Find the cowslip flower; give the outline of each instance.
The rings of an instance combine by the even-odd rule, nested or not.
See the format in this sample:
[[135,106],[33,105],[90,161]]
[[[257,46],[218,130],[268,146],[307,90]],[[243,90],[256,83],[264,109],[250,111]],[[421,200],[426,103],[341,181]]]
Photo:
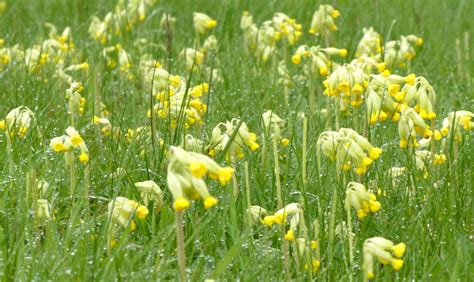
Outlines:
[[338,29],[335,24],[333,20],[340,16],[340,12],[330,5],[320,5],[318,9],[313,13],[312,20],[309,32],[311,34],[317,34],[326,35]]
[[330,61],[331,56],[338,56],[343,57],[347,56],[347,50],[331,47],[323,48],[320,46],[316,46],[308,47],[307,45],[303,45],[298,48],[294,54],[291,59],[293,64],[297,65],[304,61],[309,61],[309,65],[304,70],[306,75],[309,77],[313,76],[314,74],[318,74],[325,77],[329,74],[329,68],[334,65],[331,60]]
[[204,208],[208,209],[217,205],[218,201],[215,197],[211,196],[203,179],[207,174],[211,179],[218,180],[221,185],[225,185],[232,177],[234,170],[230,167],[220,167],[215,161],[208,157],[199,153],[189,152],[176,146],[171,146],[170,149],[169,163],[167,173],[167,180],[168,188],[171,192],[174,200],[173,207],[175,211],[182,211],[186,209],[190,206],[190,200],[195,200],[202,198],[204,202]]
[[255,23],[253,23],[253,18],[248,11],[244,11],[242,15],[240,23],[240,27],[243,31],[244,39],[244,43],[246,48],[251,51],[255,50],[257,46],[257,37],[258,29]]
[[[412,101],[416,100],[417,104],[416,103],[415,109],[420,115],[422,118],[432,120],[437,117],[434,111],[434,106],[436,99],[436,94],[434,88],[430,84],[426,78],[419,76],[415,78],[415,82],[413,85],[407,84],[400,90],[403,91],[394,95],[398,102],[402,101],[409,105]],[[396,95],[401,95],[398,99]]]
[[50,146],[52,150],[59,153],[61,152],[65,153],[65,157],[66,165],[70,165],[74,156],[74,151],[77,147],[80,150],[79,161],[86,164],[89,160],[89,152],[87,147],[83,139],[74,127],[68,127],[66,130],[66,134],[58,137],[52,138],[50,142]]
[[101,127],[101,133],[106,136],[108,136],[111,134],[112,126],[108,118],[102,117],[94,116],[92,122],[95,125],[97,125]]
[[101,43],[104,44],[112,40],[113,36],[120,37],[123,33],[123,31],[129,31],[139,23],[145,21],[147,10],[155,4],[156,0],[136,0],[134,1],[118,1],[118,2],[113,11],[107,13],[102,20],[95,16],[93,16],[88,31],[92,39]]
[[425,138],[430,138],[433,134],[429,126],[425,123],[423,119],[414,109],[410,108],[404,108],[402,112],[398,125],[398,129],[400,138],[400,148],[417,147],[418,143],[416,139],[417,132]]
[[4,120],[0,120],[0,129],[5,130],[9,137],[12,138],[16,135],[20,138],[24,138],[29,129],[34,118],[34,114],[27,106],[21,106],[11,110],[6,116]]
[[407,168],[405,167],[393,167],[389,169],[388,174],[391,177],[392,181],[392,186],[396,188],[401,181],[401,176],[403,176],[406,174],[407,170]]
[[37,199],[35,214],[35,219],[39,221],[40,223],[44,223],[53,219],[52,209],[50,204],[49,204],[48,200],[44,199]]
[[191,134],[187,134],[184,139],[183,142],[183,149],[194,152],[201,153],[205,147],[203,140],[196,138],[192,135]]
[[185,48],[179,53],[180,57],[184,60],[186,67],[188,71],[201,69],[202,65],[204,61],[204,56],[203,52],[193,48]]
[[272,110],[268,110],[262,114],[262,119],[265,130],[268,134],[274,134],[278,140],[281,136],[281,130],[285,124],[284,120],[279,117],[279,116],[272,112]]
[[200,13],[194,12],[193,15],[194,28],[197,34],[203,34],[207,32],[209,30],[214,29],[217,25],[217,21],[211,18],[207,15],[203,13]]
[[434,166],[443,164],[446,160],[446,156],[443,154],[437,154],[427,150],[419,150],[415,151],[415,165],[417,169],[417,170],[421,172],[423,177],[426,178],[428,177],[429,173],[428,169],[427,164],[431,164]]
[[163,192],[160,188],[155,182],[151,180],[146,180],[148,181],[138,182],[134,183],[135,186],[140,193],[141,198],[146,207],[148,205],[150,201],[154,201],[155,209],[157,212],[160,211],[163,205]]
[[282,38],[287,40],[290,46],[294,45],[298,41],[302,34],[302,25],[297,23],[296,23],[295,19],[290,18],[290,17],[283,13],[276,13],[273,18],[272,21],[275,28],[281,35]]
[[363,150],[367,152],[369,156],[372,160],[377,160],[380,156],[382,152],[382,149],[375,147],[371,145],[367,138],[364,137],[359,134],[354,130],[349,128],[341,128],[339,131],[340,134],[351,138],[357,142],[357,144],[359,144]]
[[218,49],[218,42],[217,38],[213,35],[212,35],[208,37],[207,37],[204,42],[201,51],[204,54],[206,54],[212,51],[213,52],[217,51]]
[[417,150],[416,152],[415,150],[416,157],[425,162],[428,161],[432,163],[434,165],[439,165],[443,164],[446,160],[446,156],[443,154],[437,154],[427,150]]
[[304,262],[304,269],[307,270],[312,270],[310,271],[315,272],[319,269],[320,265],[320,260],[318,259],[317,252],[318,245],[317,241],[313,240],[309,241],[308,243],[309,240],[303,237],[296,239],[296,246],[298,250],[298,254],[302,259]]
[[397,67],[405,68],[410,61],[415,57],[416,53],[413,45],[420,46],[423,44],[423,39],[415,35],[410,35],[406,36],[401,36],[399,40],[389,41],[385,43],[384,50],[384,61],[389,69]]
[[460,111],[450,112],[447,117],[443,119],[441,133],[443,136],[447,136],[451,132],[452,136],[455,141],[460,141],[462,138],[462,134],[461,130],[469,132],[474,127],[474,123],[472,120],[474,117],[474,113],[469,111],[461,110]]
[[[248,146],[251,151],[256,151],[260,147],[257,142],[257,137],[255,133],[250,132],[245,122],[242,122],[238,128],[237,127],[241,120],[235,118],[230,121],[226,121],[225,123],[219,123],[212,131],[212,141],[209,147],[209,153],[212,157],[218,152],[224,150],[229,142],[231,142],[229,146],[227,157],[230,160],[235,158],[240,159],[244,157],[242,149],[244,145]],[[233,135],[235,130],[238,130],[232,141],[231,138]]]
[[68,112],[69,114],[73,114],[77,113],[80,115],[82,115],[84,111],[85,102],[86,102],[85,98],[82,97],[81,92],[82,92],[84,88],[81,83],[77,82],[74,82],[70,84],[70,86],[66,91],[66,98],[68,102]]
[[255,223],[262,222],[264,217],[268,214],[266,210],[263,208],[259,206],[253,205],[254,206],[250,206],[247,210],[247,213],[250,217],[252,221],[252,223]]
[[283,38],[293,45],[298,39],[301,34],[300,25],[285,15],[280,13],[275,14],[274,19],[263,22],[260,27],[253,23],[252,17],[248,12],[244,12],[242,16],[240,25],[244,35],[244,43],[248,51],[252,53],[257,59],[266,62],[271,58],[277,48],[277,44]]
[[381,207],[381,203],[377,201],[376,195],[367,191],[364,185],[356,182],[350,182],[347,186],[345,202],[345,206],[347,210],[354,208],[359,219],[363,219],[365,217],[370,213],[375,213],[379,211]]
[[175,91],[182,86],[182,78],[179,76],[170,74],[169,72],[164,69],[160,67],[156,67],[156,63],[150,68],[145,68],[144,71],[148,71],[144,75],[144,79],[145,85],[149,88],[147,89],[152,89],[152,95],[156,97],[160,92],[165,91]]
[[286,225],[286,223],[289,223],[289,228],[284,237],[285,241],[293,241],[295,238],[295,233],[297,230],[300,223],[300,220],[303,215],[303,211],[301,206],[297,203],[290,203],[283,208],[279,210],[272,215],[265,216],[262,222],[264,225],[271,226],[275,223],[279,225]]
[[127,228],[129,224],[132,231],[136,229],[136,224],[133,218],[135,216],[139,219],[145,219],[149,212],[146,206],[142,205],[135,201],[124,197],[117,197],[111,201],[108,206],[109,217],[116,223],[122,227]]
[[363,31],[363,36],[358,45],[356,51],[356,56],[359,57],[365,56],[372,57],[382,53],[383,48],[381,39],[381,35],[372,28],[374,27],[369,27],[371,28],[363,28],[362,33]]
[[390,264],[394,270],[399,271],[403,266],[403,260],[401,259],[405,253],[406,249],[406,245],[404,243],[400,243],[395,245],[393,242],[382,237],[374,237],[368,239],[364,242],[363,251],[363,267],[366,278],[370,279],[374,278],[374,268],[373,270],[374,259],[378,259],[380,263],[385,265]]
[[361,105],[363,101],[362,96],[369,83],[369,77],[361,67],[348,64],[338,67],[332,72],[324,83],[325,89],[324,94],[333,97],[337,97],[342,94],[341,100],[345,105],[342,110],[346,109],[349,105],[355,107]]
[[323,131],[319,136],[317,142],[317,144],[318,156],[320,151],[321,152],[327,157],[331,160],[334,161],[336,160],[338,147],[338,142],[337,138],[340,134],[336,131]]
[[365,174],[372,163],[380,157],[382,150],[379,148],[372,146],[368,140],[364,137],[359,135],[356,131],[346,128],[342,128],[338,131],[326,131],[320,134],[317,143],[317,147],[318,153],[321,152],[332,160],[336,160],[338,169],[345,171],[350,170],[353,166],[356,174]]
[[173,28],[176,22],[176,18],[174,17],[169,13],[163,13],[163,14],[160,20],[160,28],[165,29],[169,28]]
[[171,118],[171,124],[172,128],[176,128],[179,117],[183,118],[182,114],[184,113],[184,127],[189,128],[192,124],[201,125],[203,122],[203,118],[207,111],[207,105],[203,103],[203,94],[208,93],[209,89],[207,83],[204,83],[189,89],[189,95],[186,94],[186,88],[183,83],[181,87],[176,88],[176,92],[171,91],[165,92],[161,92],[157,95],[159,102],[154,106],[154,110],[159,118],[164,119]]

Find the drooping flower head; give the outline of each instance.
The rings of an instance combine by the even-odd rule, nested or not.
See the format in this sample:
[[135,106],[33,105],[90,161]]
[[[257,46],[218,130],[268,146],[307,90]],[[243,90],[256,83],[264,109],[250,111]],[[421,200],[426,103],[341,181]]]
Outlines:
[[24,106],[20,106],[12,110],[6,115],[5,120],[0,120],[0,129],[6,131],[10,138],[17,136],[22,139],[26,134],[31,125],[34,118],[34,114],[28,107]]
[[133,200],[128,199],[124,197],[117,197],[111,201],[108,206],[109,217],[111,218],[114,223],[116,223],[122,227],[127,228],[129,224],[132,231],[136,229],[136,224],[133,218],[135,216],[140,219],[145,219],[149,212],[146,206],[140,204]]
[[403,260],[401,259],[405,253],[406,249],[406,245],[404,243],[400,243],[396,245],[393,242],[382,237],[374,237],[368,239],[364,242],[363,251],[363,268],[367,279],[371,279],[374,278],[374,268],[373,270],[374,259],[377,259],[380,263],[385,265],[390,264],[394,270],[399,271],[403,266]]
[[66,135],[59,136],[51,139],[50,144],[50,148],[54,151],[60,153],[64,153],[65,157],[66,165],[70,165],[72,163],[74,156],[74,151],[79,148],[80,153],[79,157],[79,161],[86,164],[89,160],[89,152],[87,147],[83,139],[76,129],[72,127],[68,127],[66,130]]
[[337,30],[337,26],[334,22],[335,19],[340,16],[340,12],[330,5],[320,5],[318,10],[314,12],[312,19],[311,26],[309,33],[312,34],[317,34],[326,35],[332,32]]
[[203,34],[207,32],[209,30],[214,29],[217,25],[217,21],[213,19],[207,15],[203,13],[197,13],[196,11],[193,15],[194,27],[197,34]]
[[204,207],[207,209],[214,206],[219,202],[216,198],[210,195],[204,178],[207,174],[211,179],[218,180],[221,185],[225,185],[232,177],[234,170],[229,167],[220,167],[215,161],[208,157],[199,153],[189,152],[176,146],[171,146],[170,151],[169,162],[167,174],[167,180],[168,188],[171,192],[174,200],[173,207],[176,211],[182,211],[186,209],[190,206],[190,200],[196,200],[200,198],[204,200]]
[[136,188],[140,191],[140,195],[146,207],[148,205],[150,201],[154,201],[155,209],[157,212],[160,211],[163,205],[163,192],[159,186],[152,180],[149,180],[141,182],[137,182],[134,184]]
[[345,202],[346,209],[350,210],[353,207],[356,211],[358,218],[361,219],[365,217],[370,213],[375,213],[380,210],[381,204],[377,200],[375,194],[368,192],[363,184],[358,183],[354,182],[350,182],[347,186]]
[[[235,158],[240,159],[244,157],[243,148],[244,146],[248,146],[251,151],[256,151],[260,147],[257,141],[257,137],[255,133],[250,132],[246,124],[238,119],[236,117],[230,121],[224,123],[220,123],[213,129],[212,134],[212,141],[209,149],[209,153],[212,157],[218,152],[223,151],[227,146],[230,141],[227,157],[230,160]],[[233,135],[235,137],[232,139],[231,139]]]

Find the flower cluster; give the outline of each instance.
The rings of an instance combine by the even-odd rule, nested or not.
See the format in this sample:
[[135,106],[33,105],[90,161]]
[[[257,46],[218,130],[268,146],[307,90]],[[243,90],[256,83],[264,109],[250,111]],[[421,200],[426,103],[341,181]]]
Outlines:
[[[154,113],[158,118],[165,119],[170,118],[172,127],[175,128],[179,122],[183,122],[185,128],[189,128],[193,124],[202,124],[202,119],[207,110],[207,106],[203,102],[203,95],[209,92],[209,87],[207,83],[200,84],[188,89],[184,78],[170,75],[166,70],[153,68],[147,75],[146,81],[150,88],[153,88],[153,94],[158,102],[153,108]],[[153,113],[149,111],[147,116],[151,118]]]
[[472,120],[474,117],[474,113],[469,111],[461,110],[462,111],[457,111],[449,113],[447,117],[443,119],[441,133],[444,136],[448,136],[448,134],[452,134],[454,140],[459,142],[462,138],[462,134],[461,130],[468,132],[474,127],[474,123]]
[[51,149],[56,152],[65,154],[65,161],[68,166],[72,163],[74,156],[74,151],[77,147],[80,150],[79,161],[86,164],[89,160],[89,152],[87,147],[83,139],[74,127],[68,127],[66,130],[66,135],[64,135],[51,139],[50,144]]
[[301,207],[298,203],[290,203],[283,208],[279,210],[272,215],[268,215],[264,217],[262,223],[268,226],[272,226],[275,223],[281,225],[285,225],[289,222],[289,228],[284,237],[285,240],[289,241],[293,241],[295,238],[295,233],[298,229],[299,223],[300,225],[300,220],[303,215],[303,211]]
[[269,110],[262,114],[263,126],[265,130],[266,134],[270,134],[275,136],[275,137],[280,143],[283,147],[284,147],[288,146],[290,141],[286,138],[282,138],[281,135],[281,130],[284,126],[285,123],[283,119],[282,119],[270,110]]
[[372,162],[380,157],[382,150],[379,148],[372,146],[368,140],[353,130],[348,128],[342,128],[338,131],[325,131],[319,135],[317,143],[317,149],[332,160],[336,160],[338,169],[345,171],[350,170],[353,166],[356,174],[365,174]]
[[137,189],[140,193],[141,198],[146,207],[151,202],[149,201],[154,201],[155,209],[156,211],[160,211],[162,207],[164,202],[163,201],[164,194],[162,190],[160,188],[155,182],[151,180],[141,182],[137,182],[134,184]]
[[4,130],[10,138],[14,138],[16,135],[20,138],[24,138],[28,131],[34,118],[34,114],[27,106],[21,106],[11,110],[6,116],[4,120],[0,120],[0,130]]
[[217,21],[211,18],[207,15],[203,13],[198,13],[196,11],[193,15],[194,28],[197,34],[204,34],[209,30],[214,29],[217,25]]
[[178,147],[172,146],[171,145],[167,175],[167,181],[168,187],[172,194],[174,199],[173,208],[177,211],[182,211],[186,209],[190,206],[190,200],[196,200],[200,198],[204,200],[204,207],[207,209],[211,208],[217,204],[218,200],[209,194],[206,183],[203,178],[207,175],[212,179],[218,180],[221,185],[225,185],[232,177],[234,169],[230,167],[221,167],[212,159],[202,154],[186,151]]
[[253,24],[253,19],[249,12],[245,11],[242,16],[240,26],[244,34],[244,42],[249,51],[258,59],[266,63],[273,55],[276,49],[276,44],[283,39],[291,46],[295,44],[300,38],[302,34],[302,25],[295,22],[297,21],[282,13],[276,13],[271,20],[263,22],[259,28],[254,22]]
[[325,36],[338,29],[334,21],[334,20],[340,16],[340,12],[330,5],[320,5],[318,10],[315,11],[312,17],[312,21],[310,27],[309,33],[319,35]]
[[226,158],[229,160],[240,159],[244,157],[243,146],[248,146],[251,151],[255,151],[260,147],[257,142],[257,137],[255,133],[250,132],[246,124],[238,119],[235,118],[224,123],[219,123],[212,131],[212,140],[208,150],[210,156],[214,156],[228,147]]
[[357,218],[361,219],[367,216],[370,212],[375,213],[379,211],[382,205],[377,201],[376,195],[367,191],[364,185],[356,182],[350,182],[347,186],[345,202],[345,206],[349,211],[352,207],[356,210]]
[[136,224],[133,218],[135,216],[139,219],[144,219],[149,213],[147,207],[127,198],[123,197],[117,197],[109,203],[108,208],[108,212],[109,216],[113,222],[119,225],[124,228],[127,228],[130,224],[130,228],[132,231],[136,229]]
[[364,243],[363,250],[363,268],[367,279],[372,279],[374,276],[373,263],[374,265],[374,259],[378,259],[379,262],[384,265],[389,264],[397,271],[403,267],[403,260],[401,259],[405,253],[406,249],[406,245],[404,243],[400,243],[396,245],[391,241],[381,237],[375,237],[367,239]]
[[309,62],[305,65],[303,70],[306,76],[311,77],[315,74],[318,74],[324,77],[328,76],[330,67],[338,68],[339,66],[330,60],[331,56],[347,57],[347,49],[340,49],[332,47],[323,48],[320,46],[315,46],[309,47],[306,45],[302,45],[297,48],[295,53],[291,59],[292,63],[297,65],[304,61]]
[[92,39],[103,44],[110,42],[113,38],[122,36],[123,32],[130,32],[134,26],[145,20],[147,11],[149,9],[155,4],[156,0],[142,0],[128,1],[120,0],[113,11],[108,12],[102,20],[94,15],[89,26],[89,34]]
[[386,68],[392,69],[398,67],[403,68],[407,67],[407,64],[415,57],[416,53],[413,45],[420,46],[424,44],[423,39],[415,35],[400,36],[400,39],[386,42],[383,44],[381,35],[371,27],[363,29],[363,36],[358,45],[356,51],[356,57],[363,61],[371,61],[373,62],[372,66],[376,66],[381,71]]

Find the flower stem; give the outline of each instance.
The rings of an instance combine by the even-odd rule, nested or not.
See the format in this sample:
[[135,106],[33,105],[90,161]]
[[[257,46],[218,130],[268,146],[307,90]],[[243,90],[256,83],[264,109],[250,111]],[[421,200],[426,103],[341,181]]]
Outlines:
[[76,183],[75,180],[75,161],[72,157],[69,169],[70,179],[70,195],[73,199],[74,196]]
[[[277,193],[277,197],[278,209],[283,208],[282,189],[281,191],[280,173],[279,160],[277,136],[274,133],[272,137],[273,145],[274,162],[275,168],[275,174]],[[287,280],[291,280],[290,264],[289,257],[289,246],[287,241],[283,240],[282,246],[282,250],[284,258],[284,262],[285,270],[287,276]],[[285,235],[285,229],[282,223],[282,239]]]
[[272,138],[273,142],[274,165],[275,173],[275,179],[277,191],[277,197],[278,209],[279,209],[283,208],[282,189],[281,191],[280,173],[279,160],[278,151],[278,144],[276,135],[274,134]]
[[348,207],[346,208],[347,214],[347,225],[348,223],[347,229],[348,233],[349,253],[349,280],[352,281],[352,277],[353,257],[353,250],[352,231],[352,221],[350,207]]
[[303,139],[302,158],[302,182],[304,189],[306,188],[307,176],[307,149],[308,123],[307,118],[308,117],[304,116],[303,123]]
[[[249,166],[248,161],[247,160],[244,163],[245,182],[246,196],[247,206],[247,210],[250,210],[251,205],[250,186]],[[250,227],[252,224],[252,216],[250,212],[248,212],[248,226]]]
[[186,281],[186,274],[185,255],[184,240],[183,219],[183,212],[175,212],[176,225],[177,251],[178,264],[180,281]]

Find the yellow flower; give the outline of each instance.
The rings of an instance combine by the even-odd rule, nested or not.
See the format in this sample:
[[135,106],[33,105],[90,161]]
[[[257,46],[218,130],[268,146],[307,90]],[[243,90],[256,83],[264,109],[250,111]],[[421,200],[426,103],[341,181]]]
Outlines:
[[190,204],[188,200],[184,198],[179,198],[175,200],[173,204],[173,209],[178,212],[181,212],[189,208]]
[[282,138],[280,142],[283,147],[287,147],[290,143],[289,139],[285,138]]
[[130,200],[124,197],[117,197],[110,202],[108,206],[109,214],[114,222],[126,229],[129,223],[132,231],[136,229],[136,224],[132,218],[135,214],[140,220],[146,217],[148,213],[148,209],[144,206],[138,204],[136,201]]
[[291,59],[293,64],[297,65],[301,63],[301,56],[299,55],[293,55]]
[[89,160],[89,155],[87,154],[88,153],[82,152],[79,157],[80,162],[85,163],[87,163]]
[[398,271],[399,270],[402,268],[404,263],[403,260],[399,259],[394,259],[391,263],[392,266],[394,270]]
[[378,259],[379,262],[385,265],[390,264],[396,272],[403,267],[403,260],[399,258],[401,258],[405,252],[406,246],[402,243],[394,246],[393,242],[382,237],[374,237],[368,239],[364,242],[363,251],[363,268],[366,276],[369,280],[374,277],[374,273],[373,268],[374,258]]
[[211,196],[210,196],[204,199],[204,208],[207,209],[211,208],[217,205],[218,201],[217,199]]
[[406,249],[406,245],[404,243],[400,243],[398,244],[393,246],[392,249],[393,252],[396,257],[401,258],[405,253]]
[[147,207],[143,205],[140,205],[136,210],[136,214],[139,219],[142,219],[146,218],[146,217],[149,213],[149,211]]
[[369,150],[369,155],[372,160],[377,160],[380,156],[382,152],[382,150],[380,148],[374,147]]
[[207,169],[205,165],[203,163],[199,162],[194,162],[189,165],[189,169],[193,175],[194,176],[198,178],[203,178],[207,171]]
[[275,216],[271,215],[267,216],[265,216],[262,222],[263,224],[268,226],[272,226],[275,221]]
[[291,229],[285,234],[284,239],[287,241],[293,241],[295,238],[295,234],[294,230],[291,230]]
[[362,219],[367,216],[370,212],[374,213],[378,212],[381,208],[381,204],[377,200],[376,196],[372,193],[367,192],[364,185],[359,183],[354,182],[350,182],[347,186],[345,204],[346,209],[355,208],[358,219]]
[[217,25],[217,21],[211,18],[207,15],[203,13],[198,13],[194,12],[193,15],[194,26],[196,33],[201,34],[203,34],[208,30],[215,28]]
[[234,172],[234,169],[230,167],[223,167],[225,168],[221,168],[218,173],[218,179],[221,185],[224,185],[231,179]]

